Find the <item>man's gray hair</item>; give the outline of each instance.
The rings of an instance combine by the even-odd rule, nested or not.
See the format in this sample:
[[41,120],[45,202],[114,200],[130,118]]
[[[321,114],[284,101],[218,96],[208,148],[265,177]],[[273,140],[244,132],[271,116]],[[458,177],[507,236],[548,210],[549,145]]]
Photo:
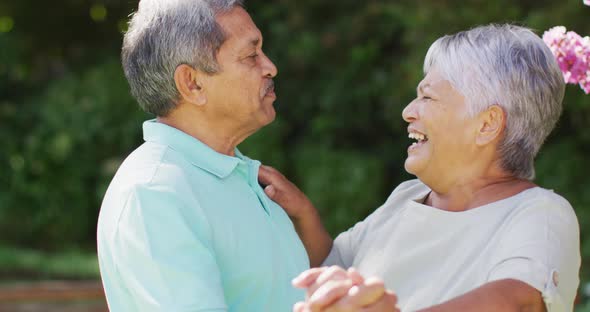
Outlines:
[[487,25],[440,38],[429,48],[424,64],[424,73],[428,73],[431,69],[435,69],[459,91],[465,96],[470,115],[474,116],[495,104],[502,107],[506,116],[506,126],[502,140],[498,148],[502,168],[520,178],[531,180],[535,177],[534,159],[544,141],[555,126],[561,113],[565,87],[564,78],[552,53],[542,40],[529,29],[513,25]]
[[123,41],[122,56],[123,69],[130,85],[131,92],[144,110],[157,116],[166,116],[176,105],[180,95],[176,87],[174,79],[174,74],[177,67],[182,64],[186,64],[210,74],[214,74],[219,70],[216,55],[226,38],[221,26],[215,20],[216,15],[229,11],[235,6],[243,6],[243,0],[141,0],[137,11],[133,15]]

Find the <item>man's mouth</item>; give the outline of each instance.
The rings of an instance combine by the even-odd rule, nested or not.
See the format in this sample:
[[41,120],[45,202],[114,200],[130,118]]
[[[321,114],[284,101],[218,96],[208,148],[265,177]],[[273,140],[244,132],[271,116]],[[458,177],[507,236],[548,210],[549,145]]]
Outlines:
[[263,89],[262,96],[262,97],[271,96],[276,96],[274,92],[274,81],[272,80],[268,80],[268,81]]

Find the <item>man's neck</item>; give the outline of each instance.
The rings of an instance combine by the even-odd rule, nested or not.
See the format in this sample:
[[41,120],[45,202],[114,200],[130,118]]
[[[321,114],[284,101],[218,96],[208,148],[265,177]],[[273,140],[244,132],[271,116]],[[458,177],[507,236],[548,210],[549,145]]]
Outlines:
[[235,156],[235,148],[246,138],[254,132],[243,129],[238,129],[233,125],[228,122],[213,122],[196,114],[192,114],[188,112],[182,112],[176,111],[167,116],[157,118],[158,122],[162,123],[175,128],[197,139],[219,153],[231,156]]

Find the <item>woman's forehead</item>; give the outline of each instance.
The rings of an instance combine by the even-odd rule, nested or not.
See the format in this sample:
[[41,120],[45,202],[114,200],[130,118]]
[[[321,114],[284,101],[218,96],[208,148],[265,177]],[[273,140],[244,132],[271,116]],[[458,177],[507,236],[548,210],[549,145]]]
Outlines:
[[418,87],[419,90],[435,89],[448,87],[451,85],[449,81],[442,75],[436,70],[432,70],[427,73],[427,74],[419,84]]

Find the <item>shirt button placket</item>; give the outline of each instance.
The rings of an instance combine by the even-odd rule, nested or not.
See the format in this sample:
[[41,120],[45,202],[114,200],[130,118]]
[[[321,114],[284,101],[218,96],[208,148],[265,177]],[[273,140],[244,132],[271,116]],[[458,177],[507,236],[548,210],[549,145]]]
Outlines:
[[249,160],[248,163],[249,172],[248,177],[248,183],[251,188],[257,197],[262,206],[266,213],[270,216],[271,214],[270,208],[270,204],[267,199],[262,188],[258,183],[258,171],[260,166],[260,162]]

